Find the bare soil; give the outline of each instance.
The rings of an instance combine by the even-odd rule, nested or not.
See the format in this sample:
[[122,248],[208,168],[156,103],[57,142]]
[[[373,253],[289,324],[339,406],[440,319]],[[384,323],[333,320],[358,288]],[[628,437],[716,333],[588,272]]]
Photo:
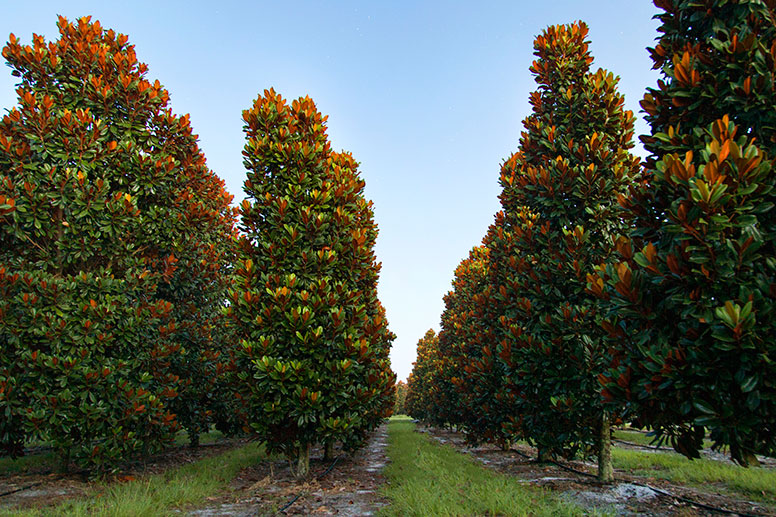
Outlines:
[[[619,516],[633,516],[637,515],[694,517],[699,516],[717,516],[723,513],[702,508],[658,492],[649,487],[707,505],[743,515],[776,516],[776,506],[742,500],[715,491],[715,487],[710,485],[704,490],[671,483],[665,480],[634,476],[625,471],[615,469],[616,483],[608,485],[599,483],[595,478],[564,469],[554,464],[540,464],[533,460],[536,456],[536,450],[526,445],[519,444],[506,451],[491,445],[467,446],[463,434],[418,424],[417,430],[427,434],[439,443],[450,445],[461,452],[470,455],[489,468],[520,478],[522,482],[550,490],[585,508],[610,513]],[[573,461],[561,463],[573,469],[595,475],[596,466],[591,463]]]
[[313,449],[311,461],[312,480],[301,485],[293,478],[286,460],[267,461],[243,470],[233,481],[229,490],[222,494],[209,498],[209,504],[203,508],[189,510],[186,515],[204,517],[224,516],[241,517],[261,515],[275,515],[289,503],[291,503],[280,515],[307,515],[370,516],[388,502],[376,492],[385,480],[381,472],[387,461],[385,452],[387,442],[387,425],[383,424],[375,432],[365,447],[352,454],[341,454],[331,470],[332,461],[323,462],[321,449]]
[[105,484],[120,483],[155,474],[196,461],[205,457],[222,453],[228,450],[246,444],[246,440],[228,439],[194,448],[186,446],[175,447],[153,456],[142,462],[127,463],[116,473],[108,477],[102,485],[89,480],[90,473],[85,471],[62,474],[54,471],[51,465],[44,464],[31,468],[24,473],[0,476],[0,495],[0,510],[17,510],[55,506],[74,498],[86,497],[98,494]]

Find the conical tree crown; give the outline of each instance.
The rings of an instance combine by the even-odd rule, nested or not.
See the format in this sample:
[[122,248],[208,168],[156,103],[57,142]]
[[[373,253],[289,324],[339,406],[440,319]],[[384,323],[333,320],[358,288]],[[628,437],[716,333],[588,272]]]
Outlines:
[[406,406],[408,414],[414,418],[428,421],[433,414],[434,401],[433,396],[434,384],[437,380],[436,373],[438,358],[438,337],[433,329],[429,329],[417,344],[417,357],[413,365],[413,369],[408,378]]
[[612,192],[620,191],[630,182],[637,165],[637,160],[626,151],[632,147],[633,114],[623,108],[625,98],[617,92],[617,78],[601,69],[594,73],[589,72],[592,60],[586,39],[589,30],[583,22],[565,26],[550,27],[536,39],[534,49],[538,58],[531,67],[540,88],[530,96],[533,113],[524,121],[525,131],[521,134],[520,149],[503,164],[500,181],[503,190],[500,196],[503,209],[507,215],[523,205],[544,219],[557,221],[561,227],[594,219],[612,219]]
[[571,455],[580,444],[596,442],[596,425],[601,420],[600,388],[594,372],[601,372],[607,360],[592,298],[586,292],[586,275],[613,251],[613,238],[622,226],[617,198],[626,192],[638,173],[638,160],[627,151],[632,147],[633,114],[623,108],[624,98],[617,92],[617,78],[602,69],[591,73],[586,24],[579,23],[549,28],[534,41],[537,58],[532,67],[539,87],[531,96],[533,112],[525,121],[519,150],[504,162],[501,173],[503,224],[489,234],[494,305],[501,308],[499,355],[509,370],[504,403],[517,406],[507,427],[535,442],[545,451]]
[[235,350],[240,378],[238,395],[244,402],[243,421],[258,434],[271,442],[271,447],[293,455],[316,442],[338,440],[350,447],[358,444],[391,406],[395,381],[387,357],[392,337],[375,292],[379,268],[372,251],[377,234],[370,203],[363,198],[364,181],[360,178],[355,161],[350,154],[331,151],[325,128],[326,120],[307,96],[289,104],[273,90],[266,90],[244,114],[247,142],[243,153],[248,174],[245,184],[246,199],[241,205],[242,225],[245,235],[241,242],[242,261],[238,271],[229,314],[236,320],[243,343]]
[[499,313],[493,306],[491,288],[489,281],[490,250],[482,244],[472,249],[467,257],[456,267],[452,290],[444,297],[445,307],[441,320],[441,330],[439,337],[441,356],[447,363],[449,382],[455,390],[455,397],[450,405],[445,408],[448,421],[462,427],[470,443],[490,442],[502,445],[506,443],[502,423],[505,419],[501,410],[504,406],[500,399],[504,394],[502,388],[503,369],[497,356],[498,346],[493,333]]
[[[216,351],[211,350],[214,321],[223,298],[233,216],[223,184],[207,167],[187,117],[174,115],[168,107],[168,92],[156,81],[150,81],[128,38],[84,17],[73,23],[59,17],[59,39],[51,43],[34,34],[32,45],[24,45],[12,34],[2,53],[20,81],[17,90],[19,102],[0,122],[0,260],[1,275],[0,328],[4,383],[36,386],[36,390],[3,390],[22,398],[1,398],[0,403],[23,410],[17,422],[15,409],[9,409],[10,420],[27,426],[29,437],[50,440],[63,455],[86,465],[114,463],[141,450],[155,450],[178,426],[173,411],[192,428],[208,425],[194,414],[207,414],[201,404],[208,394],[190,392],[186,377],[197,376],[184,365],[189,359],[215,368]],[[80,397],[89,392],[105,410],[96,411]],[[31,409],[36,421],[24,423],[24,410]]]

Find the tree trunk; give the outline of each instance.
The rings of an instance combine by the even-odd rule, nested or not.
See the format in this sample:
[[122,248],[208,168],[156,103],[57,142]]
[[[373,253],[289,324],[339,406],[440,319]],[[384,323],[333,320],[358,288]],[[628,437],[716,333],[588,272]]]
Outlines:
[[296,471],[294,474],[297,480],[302,480],[308,477],[310,469],[309,467],[310,453],[310,444],[305,444],[298,449],[297,454],[297,462]]
[[611,423],[609,415],[605,412],[602,412],[601,425],[599,436],[598,467],[598,480],[603,483],[609,483],[614,482],[611,449]]
[[334,453],[334,443],[332,442],[326,442],[324,449],[324,458],[323,456],[324,461],[329,461],[333,459]]
[[70,468],[71,450],[72,448],[68,447],[63,450],[59,451],[59,471],[64,474],[69,473]]
[[538,447],[538,462],[543,463],[549,462],[551,460],[551,456],[545,447]]
[[193,431],[189,431],[188,433],[189,441],[189,445],[192,449],[193,448],[199,447],[200,443],[200,436],[198,432]]

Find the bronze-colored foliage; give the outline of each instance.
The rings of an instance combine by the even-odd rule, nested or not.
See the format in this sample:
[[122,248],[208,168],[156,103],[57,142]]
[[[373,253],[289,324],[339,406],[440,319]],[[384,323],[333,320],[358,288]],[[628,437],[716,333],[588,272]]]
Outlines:
[[207,410],[202,396],[186,399],[193,385],[200,389],[210,370],[199,378],[185,379],[198,364],[215,363],[211,331],[223,297],[224,271],[234,220],[222,182],[207,168],[186,117],[175,116],[167,106],[168,94],[160,84],[146,79],[147,67],[138,61],[128,38],[84,17],[75,23],[59,18],[60,39],[51,43],[34,34],[32,45],[23,45],[13,34],[2,53],[20,81],[17,91],[19,102],[0,122],[0,341],[0,407],[7,416],[0,425],[0,441],[7,452],[16,454],[26,439],[50,440],[65,464],[73,460],[84,466],[105,466],[164,446],[181,421],[202,426]]
[[732,458],[742,464],[752,463],[756,452],[773,452],[776,448],[772,431],[776,416],[776,387],[771,380],[776,375],[772,361],[776,295],[773,157],[776,145],[775,83],[776,27],[773,2],[674,1],[658,1],[661,38],[651,53],[655,66],[664,73],[656,88],[649,89],[642,102],[652,133],[641,138],[650,154],[643,182],[620,200],[632,229],[618,241],[619,258],[604,267],[590,282],[591,291],[609,301],[609,314],[604,326],[615,339],[616,367],[601,378],[612,400],[625,401],[637,424],[653,427],[661,437],[666,436],[680,453],[697,458],[707,428],[717,447],[729,446]]
[[394,401],[395,379],[387,356],[394,336],[388,329],[385,313],[375,294],[379,268],[373,250],[377,232],[370,203],[363,197],[364,182],[351,155],[331,151],[325,129],[325,119],[308,96],[288,103],[273,90],[266,90],[243,115],[247,142],[243,153],[248,174],[244,189],[248,197],[241,206],[242,231],[239,260],[228,313],[237,326],[240,341],[234,351],[237,379],[237,396],[244,406],[240,413],[247,429],[266,441],[269,447],[298,460],[298,476],[307,476],[310,445],[342,441],[346,449],[359,445],[384,416],[389,415]]
[[435,404],[433,392],[437,379],[439,370],[437,366],[439,356],[438,351],[438,337],[435,331],[429,329],[417,344],[417,357],[413,365],[413,369],[408,378],[408,390],[406,402],[407,413],[414,418],[425,421],[429,421],[433,413]]
[[612,237],[622,226],[617,200],[638,175],[638,160],[627,151],[632,147],[633,114],[623,108],[624,99],[617,91],[618,78],[603,70],[592,71],[585,23],[579,23],[549,27],[535,41],[536,60],[531,67],[540,88],[530,96],[533,112],[525,121],[519,150],[503,163],[501,175],[503,215],[485,242],[490,249],[493,305],[500,307],[498,356],[506,363],[508,380],[506,402],[516,407],[505,427],[517,438],[524,438],[536,444],[542,453],[570,456],[583,447],[598,448],[604,411],[597,376],[610,364],[605,337],[596,323],[597,302],[586,290],[586,276],[602,260],[614,252]]

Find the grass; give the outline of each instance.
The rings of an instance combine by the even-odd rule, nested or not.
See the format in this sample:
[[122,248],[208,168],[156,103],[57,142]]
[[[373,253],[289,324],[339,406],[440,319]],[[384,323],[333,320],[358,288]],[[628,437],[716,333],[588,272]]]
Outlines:
[[[14,459],[7,457],[0,458],[0,477],[16,474],[22,474],[34,469],[54,469],[57,465],[57,458],[52,450],[34,453]],[[206,445],[214,443],[223,438],[223,433],[212,429],[211,431],[200,436],[200,445]],[[189,442],[187,433],[181,431],[175,435],[174,444],[177,446],[186,446]],[[47,444],[40,442],[27,444],[27,446],[40,446]]]
[[[201,434],[199,437],[199,441],[200,445],[205,445],[213,443],[224,438],[223,433],[212,428],[209,432]],[[175,435],[174,444],[180,446],[185,446],[189,445],[189,435],[184,431],[180,431]]]
[[[614,438],[620,440],[646,446],[650,446],[654,447],[658,445],[654,436],[649,436],[645,433],[637,431],[625,430],[616,430],[613,435]],[[709,440],[704,440],[704,448],[710,448],[713,442]],[[660,445],[661,448],[673,449],[667,441]]]
[[[637,431],[621,430],[615,430],[613,434],[614,439],[625,441],[640,445],[656,447],[658,443],[654,441],[654,437]],[[671,446],[669,444],[663,443],[661,447]]]
[[0,477],[5,476],[24,473],[33,469],[52,468],[56,463],[56,459],[55,454],[51,451],[25,456],[15,459],[7,457],[0,458]]
[[704,487],[713,484],[732,495],[739,495],[765,502],[776,502],[776,470],[757,467],[746,468],[717,461],[705,459],[690,460],[676,453],[653,453],[617,448],[612,448],[614,468],[626,470],[635,475],[665,479],[675,483]]
[[584,511],[571,503],[565,502],[539,489],[519,483],[517,479],[486,469],[473,460],[450,447],[432,443],[427,436],[414,432],[414,425],[409,418],[393,417],[389,424],[389,436],[388,455],[391,461],[384,471],[389,481],[383,491],[392,503],[380,511],[381,516],[460,516],[483,515],[518,516],[562,516],[585,515]]
[[202,459],[196,462],[158,474],[126,483],[97,487],[98,496],[68,502],[56,507],[12,512],[0,510],[2,516],[28,517],[71,516],[75,517],[98,516],[122,517],[180,515],[177,509],[202,503],[206,498],[226,487],[241,469],[256,463],[265,457],[263,449],[255,444],[250,444],[222,454]]

